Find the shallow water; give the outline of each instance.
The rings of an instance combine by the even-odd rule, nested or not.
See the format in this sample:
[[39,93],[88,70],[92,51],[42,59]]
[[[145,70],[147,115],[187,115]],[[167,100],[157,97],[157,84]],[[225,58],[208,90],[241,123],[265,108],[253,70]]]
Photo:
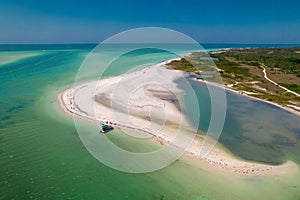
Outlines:
[[[0,70],[0,111],[1,115],[0,126],[0,199],[168,199],[264,199],[268,198],[277,199],[300,199],[300,175],[280,176],[265,178],[248,178],[240,179],[211,173],[199,168],[188,158],[181,159],[165,169],[145,174],[131,174],[118,172],[100,163],[90,155],[81,142],[78,136],[72,119],[61,112],[57,106],[56,96],[59,91],[71,85],[75,78],[76,73],[85,57],[91,49],[91,46],[55,46],[27,47],[26,49],[40,54],[1,65]],[[246,98],[228,95],[230,104],[225,129],[220,141],[235,154],[255,160],[267,160],[267,162],[277,162],[289,158],[299,162],[299,119],[279,109],[257,102],[253,102]],[[138,67],[143,64],[143,60],[147,57],[149,63],[157,63],[173,56],[169,54],[151,52],[136,59],[130,54],[130,60],[124,61],[129,57],[124,56],[123,62],[114,64],[129,66],[133,64]],[[142,151],[154,149],[156,144],[145,142],[146,149],[134,140],[123,137],[118,137],[118,131],[113,131],[108,137],[117,144],[121,146],[130,146],[130,150]],[[258,143],[262,141],[267,144],[272,144],[280,145],[279,151],[264,149]],[[123,71],[107,71],[106,76],[118,75]],[[280,137],[288,137],[284,141],[294,141],[298,137],[294,145],[284,143]],[[250,132],[259,128],[252,116],[264,127],[258,131]],[[86,79],[95,78],[95,74],[87,74]],[[108,59],[114,52],[103,57]],[[262,108],[268,112],[259,113]],[[86,131],[91,131],[86,123]],[[204,126],[206,120],[199,122]],[[22,51],[22,47],[13,47]],[[241,102],[245,107],[238,106]],[[281,134],[286,131],[289,135]],[[253,110],[253,106],[258,107]]]
[[[227,106],[225,123],[219,139],[219,142],[236,155],[242,158],[271,164],[279,164],[284,162],[287,160],[292,160],[300,164],[300,117],[273,105],[254,99],[239,95],[228,90],[226,93],[227,99]],[[207,85],[201,82],[192,80],[191,84],[198,98],[200,114],[200,122],[197,118],[196,121],[192,118],[191,119],[194,124],[198,124],[199,130],[204,132],[205,135],[210,124],[211,114],[211,100]],[[186,97],[187,113],[193,112],[195,106],[188,102],[190,101],[188,94]],[[218,104],[223,103],[218,101]]]

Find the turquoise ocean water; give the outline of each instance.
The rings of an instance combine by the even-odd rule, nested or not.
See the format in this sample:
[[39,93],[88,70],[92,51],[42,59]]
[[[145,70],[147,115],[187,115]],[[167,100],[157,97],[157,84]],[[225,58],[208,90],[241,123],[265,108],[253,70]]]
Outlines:
[[[145,174],[129,174],[116,171],[101,164],[91,156],[82,144],[76,131],[73,120],[58,109],[56,99],[57,93],[73,84],[78,69],[85,58],[96,45],[0,45],[0,150],[0,199],[255,199],[300,199],[300,175],[259,178],[247,178],[239,179],[213,174],[191,164],[188,160],[182,159],[168,167],[159,171]],[[227,93],[228,108],[225,127],[220,138],[220,143],[233,153],[241,158],[275,164],[290,160],[300,163],[300,118],[276,107],[231,93]],[[148,49],[123,56],[119,61],[112,64],[119,67],[106,71],[105,76],[112,76],[120,74],[145,63],[157,63],[177,56],[165,52]],[[206,131],[210,114],[208,107],[210,103],[206,87],[196,82],[192,82],[200,102],[199,106],[201,111],[200,129]],[[131,148],[137,150],[142,149],[149,144],[139,145],[133,140],[120,138],[115,130],[110,136],[117,144],[125,146],[129,144]],[[208,44],[204,48],[210,49],[242,47],[270,47],[276,45],[250,45]],[[103,60],[112,58],[121,49],[113,48],[102,55]],[[91,73],[84,76],[86,80],[97,78],[96,74]],[[182,48],[178,51],[185,53],[195,50]],[[101,61],[95,60],[97,67],[101,67]]]

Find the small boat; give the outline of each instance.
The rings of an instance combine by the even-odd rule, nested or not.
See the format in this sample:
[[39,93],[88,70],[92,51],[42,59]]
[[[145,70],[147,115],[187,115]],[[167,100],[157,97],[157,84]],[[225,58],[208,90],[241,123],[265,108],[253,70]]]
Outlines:
[[101,128],[100,132],[102,133],[106,133],[114,129],[112,126],[106,125],[102,125]]

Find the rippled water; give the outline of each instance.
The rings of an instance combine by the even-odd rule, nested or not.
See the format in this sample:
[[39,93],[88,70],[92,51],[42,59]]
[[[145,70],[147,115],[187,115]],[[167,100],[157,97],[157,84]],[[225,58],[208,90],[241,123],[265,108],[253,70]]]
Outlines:
[[[47,46],[1,46],[2,53],[10,50],[10,57],[15,50],[18,56],[24,52],[23,57],[14,61],[6,62],[0,66],[0,156],[0,199],[264,199],[268,198],[279,199],[300,199],[300,175],[283,176],[264,178],[251,178],[239,179],[210,173],[198,167],[187,159],[182,159],[167,168],[156,172],[145,174],[129,174],[116,171],[101,164],[90,155],[82,144],[78,136],[72,119],[61,112],[57,106],[56,99],[57,93],[73,83],[77,71],[85,57],[93,47],[93,45],[64,46],[60,45]],[[227,116],[225,128],[220,141],[230,150],[241,157],[268,162],[279,162],[285,159],[293,159],[299,163],[299,118],[272,106],[268,105],[229,93],[229,109]],[[164,52],[156,53],[147,52],[144,56],[136,57],[132,55],[123,58],[123,62],[115,64],[135,67],[142,64],[146,57],[150,63],[156,63],[174,56]],[[122,146],[130,145],[132,149],[144,148],[139,144],[135,144],[134,140],[118,136],[118,131],[113,131],[108,137]],[[205,89],[201,90],[199,84],[195,84],[202,102],[205,97]],[[106,76],[117,75],[123,71],[107,71]],[[204,116],[199,126],[204,130],[207,123]],[[102,57],[107,60],[114,55],[113,51]],[[209,111],[205,110],[206,105],[200,110],[209,117]],[[89,75],[86,79],[95,78],[97,75]],[[0,59],[5,60],[5,54],[0,54]],[[145,144],[150,150],[152,144]],[[86,123],[86,130],[89,131],[89,127]]]

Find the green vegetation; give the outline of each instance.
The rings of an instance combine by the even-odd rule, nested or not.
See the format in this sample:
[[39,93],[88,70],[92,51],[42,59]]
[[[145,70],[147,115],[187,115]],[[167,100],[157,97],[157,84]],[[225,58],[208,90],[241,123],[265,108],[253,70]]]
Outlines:
[[[300,52],[300,47],[295,48],[273,48],[267,49],[269,48],[246,49],[233,49],[224,53],[215,55],[214,56],[224,60],[230,58],[238,63],[243,64],[254,66],[259,66],[262,64],[270,68],[276,68],[283,72],[287,74],[293,74],[300,77],[300,57],[299,50]],[[222,62],[221,65],[222,67]]]
[[219,56],[214,56],[216,57],[220,60],[216,62],[218,63],[217,64],[220,69],[222,69],[225,76],[229,74],[235,74],[237,78],[238,75],[243,75],[238,77],[242,78],[242,76],[250,76],[249,69],[243,68],[238,66],[240,65],[236,62],[234,62],[230,61],[223,57]]
[[300,84],[293,84],[281,83],[279,84],[289,89],[290,90],[294,91],[298,93],[300,93]]
[[184,58],[183,58],[179,60],[175,60],[171,62],[172,64],[172,68],[178,70],[180,70],[188,72],[196,72],[196,69],[194,65],[192,64],[191,63],[191,62]]
[[218,76],[216,70],[220,72],[223,82],[228,85],[232,84],[234,89],[238,91],[244,91],[251,92],[251,95],[258,98],[282,104],[290,104],[300,106],[300,99],[294,95],[285,91],[281,88],[271,83],[263,77],[262,66],[266,68],[268,76],[273,80],[283,86],[300,94],[300,47],[295,48],[262,48],[240,49],[232,49],[227,51],[217,52],[211,52],[211,57],[216,58],[217,59],[210,60],[201,59],[202,56],[207,57],[207,54],[202,52],[193,53],[187,57],[180,60],[174,61],[168,64],[169,68],[205,75],[211,75],[216,78],[210,79],[206,79],[207,81],[216,82]]

